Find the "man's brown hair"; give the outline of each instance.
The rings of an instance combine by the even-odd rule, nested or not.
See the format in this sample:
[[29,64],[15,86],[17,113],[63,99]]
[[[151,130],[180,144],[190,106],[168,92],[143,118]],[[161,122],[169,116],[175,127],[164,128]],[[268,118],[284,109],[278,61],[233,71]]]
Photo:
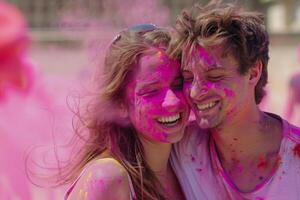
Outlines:
[[198,4],[193,6],[190,10],[185,10],[178,16],[175,28],[175,33],[168,51],[172,57],[181,58],[183,67],[190,60],[193,52],[197,47],[201,46],[205,48],[220,44],[224,44],[224,54],[230,53],[235,57],[239,64],[239,74],[246,74],[250,68],[254,66],[256,62],[261,61],[262,65],[262,74],[255,88],[255,100],[258,105],[260,103],[265,93],[263,89],[267,82],[268,75],[267,70],[267,66],[269,58],[268,54],[269,50],[269,37],[264,22],[262,14],[255,12],[249,12],[234,4],[226,3],[219,1],[211,1],[208,5],[202,6]]

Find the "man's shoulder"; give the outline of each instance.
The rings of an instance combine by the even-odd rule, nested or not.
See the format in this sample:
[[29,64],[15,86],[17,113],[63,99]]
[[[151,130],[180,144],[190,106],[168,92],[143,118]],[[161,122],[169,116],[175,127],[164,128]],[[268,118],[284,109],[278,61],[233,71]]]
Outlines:
[[280,121],[282,125],[283,133],[283,137],[286,138],[290,139],[293,143],[300,143],[300,127],[298,127],[292,124],[280,116],[276,114],[272,113],[267,113],[267,114]]
[[300,144],[300,127],[298,127],[292,124],[288,123],[288,132],[287,134],[288,138],[289,138],[294,142],[298,144]]

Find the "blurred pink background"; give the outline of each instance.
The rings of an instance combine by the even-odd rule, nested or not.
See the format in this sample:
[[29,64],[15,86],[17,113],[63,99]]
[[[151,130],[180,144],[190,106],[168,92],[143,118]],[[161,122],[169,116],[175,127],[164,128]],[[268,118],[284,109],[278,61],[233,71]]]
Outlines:
[[[72,135],[72,113],[69,109],[67,102],[72,102],[71,98],[87,90],[89,81],[96,67],[101,68],[101,63],[105,49],[119,31],[133,24],[149,22],[162,26],[167,26],[174,23],[176,16],[182,8],[192,5],[195,1],[191,0],[184,1],[176,0],[131,0],[127,1],[117,0],[107,1],[88,0],[81,4],[79,0],[71,1],[42,1],[17,0],[11,1],[23,14],[28,24],[28,29],[22,30],[27,33],[30,43],[26,52],[21,57],[25,59],[30,69],[27,74],[31,82],[28,91],[24,93],[20,88],[9,88],[5,97],[0,100],[0,199],[15,200],[19,199],[26,200],[63,199],[64,187],[53,189],[39,188],[28,181],[25,171],[25,162],[29,155],[29,161],[34,162],[42,158],[48,159],[49,166],[55,166],[56,160],[54,150],[58,149],[58,154],[65,155],[65,150],[57,146],[66,144]],[[300,70],[300,63],[297,59],[297,46],[300,42],[300,17],[299,13],[300,5],[298,1],[271,1],[238,1],[250,9],[259,10],[265,13],[271,40],[269,70],[269,83],[267,89],[267,96],[260,107],[264,110],[283,115],[286,108],[288,83],[291,75]],[[38,167],[34,165],[29,165],[33,170]],[[298,123],[293,118],[291,122]],[[300,114],[300,108],[296,113]]]

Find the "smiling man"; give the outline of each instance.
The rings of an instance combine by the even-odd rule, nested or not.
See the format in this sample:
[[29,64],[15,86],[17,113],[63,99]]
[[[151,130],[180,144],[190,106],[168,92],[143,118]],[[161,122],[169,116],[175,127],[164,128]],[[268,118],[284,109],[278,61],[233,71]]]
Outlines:
[[264,24],[263,17],[258,13],[245,11],[241,8],[231,4],[226,4],[219,1],[203,6],[194,6],[191,10],[182,12],[177,21],[176,32],[170,50],[174,57],[181,57],[184,82],[184,92],[196,117],[196,123],[190,125],[184,139],[175,146],[172,157],[173,166],[185,192],[187,199],[255,199],[300,199],[300,130],[287,122],[277,115],[261,111],[258,106],[264,95],[264,87],[267,82],[267,73],[269,37]]

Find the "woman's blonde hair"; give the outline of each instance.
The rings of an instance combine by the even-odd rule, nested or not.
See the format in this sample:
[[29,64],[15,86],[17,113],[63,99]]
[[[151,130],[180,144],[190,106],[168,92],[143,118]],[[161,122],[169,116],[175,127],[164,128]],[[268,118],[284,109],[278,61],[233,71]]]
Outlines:
[[125,104],[124,90],[130,77],[131,72],[135,69],[140,56],[156,48],[166,50],[170,38],[167,30],[156,27],[152,25],[147,25],[144,27],[149,27],[153,26],[153,30],[143,29],[142,25],[121,32],[115,39],[107,50],[104,63],[104,69],[96,77],[96,82],[102,82],[97,88],[97,93],[88,105],[83,113],[77,113],[79,123],[75,130],[77,134],[75,139],[78,141],[84,138],[84,143],[82,147],[71,160],[71,164],[67,165],[62,171],[61,176],[63,181],[60,183],[68,183],[74,181],[86,164],[95,159],[100,155],[108,151],[112,157],[122,164],[129,174],[132,180],[137,199],[165,199],[158,187],[160,184],[154,173],[150,168],[145,160],[143,147],[132,124],[120,116],[120,105]]

